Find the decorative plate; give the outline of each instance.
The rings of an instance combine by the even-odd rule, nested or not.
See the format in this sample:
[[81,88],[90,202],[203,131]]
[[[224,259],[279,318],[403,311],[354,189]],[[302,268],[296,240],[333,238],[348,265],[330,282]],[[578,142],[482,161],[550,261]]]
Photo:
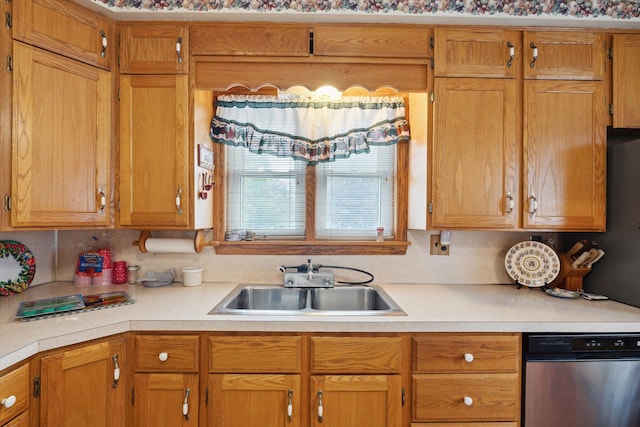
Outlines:
[[516,284],[531,287],[540,287],[545,286],[552,282],[558,275],[560,271],[560,262],[559,258],[554,250],[546,244],[535,241],[525,241],[516,244],[508,250],[505,259],[505,267],[507,272]]
[[[0,271],[0,295],[5,296],[21,292],[29,286],[35,276],[36,266],[35,258],[26,246],[19,242],[11,240],[0,240],[0,262],[5,268],[0,269],[5,272]],[[11,256],[17,264],[17,268],[9,268],[13,262],[9,259]]]

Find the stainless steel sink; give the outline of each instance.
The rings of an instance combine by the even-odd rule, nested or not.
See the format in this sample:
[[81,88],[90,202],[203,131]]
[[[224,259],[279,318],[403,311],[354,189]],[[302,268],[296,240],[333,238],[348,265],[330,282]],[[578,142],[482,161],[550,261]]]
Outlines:
[[311,315],[315,314],[348,315],[406,315],[403,311],[383,289],[378,286],[351,286],[328,288],[285,288],[281,286],[266,286],[238,285],[208,314],[280,315]]

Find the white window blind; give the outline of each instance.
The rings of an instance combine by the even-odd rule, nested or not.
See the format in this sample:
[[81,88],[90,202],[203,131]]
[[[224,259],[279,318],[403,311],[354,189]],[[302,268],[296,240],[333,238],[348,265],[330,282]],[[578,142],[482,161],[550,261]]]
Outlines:
[[322,163],[316,166],[317,186],[316,213],[316,234],[318,238],[329,239],[368,239],[376,237],[378,227],[384,227],[384,237],[393,237],[395,228],[396,206],[397,145],[389,146],[371,146],[369,152],[338,161]]
[[270,237],[303,238],[305,233],[305,163],[289,157],[266,156],[249,152],[246,148],[227,146],[225,151],[227,173],[226,198],[226,230],[252,231],[259,235],[265,234]]

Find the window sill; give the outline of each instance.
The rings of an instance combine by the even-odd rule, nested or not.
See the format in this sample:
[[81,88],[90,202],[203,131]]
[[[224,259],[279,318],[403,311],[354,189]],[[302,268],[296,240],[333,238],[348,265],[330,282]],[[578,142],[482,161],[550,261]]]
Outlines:
[[248,242],[244,241],[236,242],[224,241],[214,248],[217,254],[224,254],[271,255],[404,255],[411,242],[405,241],[387,241],[383,242],[363,241],[274,241],[254,241]]

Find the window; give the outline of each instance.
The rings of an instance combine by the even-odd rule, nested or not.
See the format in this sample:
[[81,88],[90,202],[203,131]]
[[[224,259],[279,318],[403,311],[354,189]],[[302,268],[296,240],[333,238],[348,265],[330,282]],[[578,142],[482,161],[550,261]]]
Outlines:
[[[402,253],[406,252],[407,168],[408,143],[404,141],[387,145],[370,145],[367,152],[348,154],[334,161],[310,162],[283,155],[263,154],[259,148],[227,143],[215,145],[218,157],[224,159],[222,167],[216,169],[217,179],[224,187],[223,197],[217,196],[225,214],[216,221],[218,238],[226,241],[215,249],[217,253],[313,254],[318,253],[346,254],[375,253]],[[376,242],[378,227],[384,227],[384,243]],[[274,129],[272,122],[269,129],[288,135],[289,129]],[[256,234],[253,241],[244,240],[248,232]]]

